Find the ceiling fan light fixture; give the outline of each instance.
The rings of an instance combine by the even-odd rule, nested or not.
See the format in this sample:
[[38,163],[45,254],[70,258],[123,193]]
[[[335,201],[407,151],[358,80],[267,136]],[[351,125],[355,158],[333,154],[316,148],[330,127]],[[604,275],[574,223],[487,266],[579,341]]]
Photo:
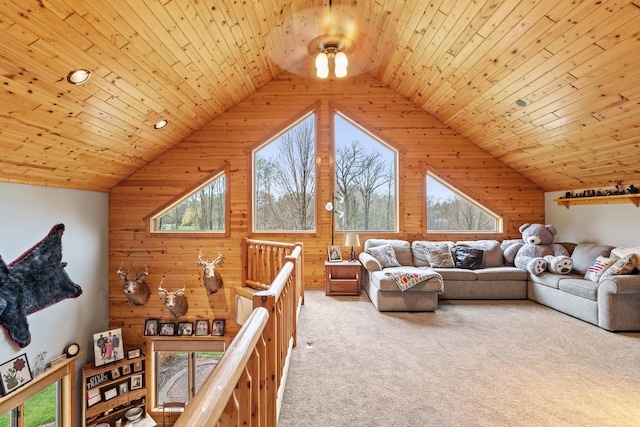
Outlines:
[[85,83],[89,80],[91,74],[89,70],[83,69],[78,69],[70,72],[67,76],[67,81],[72,84],[77,85]]
[[320,52],[316,57],[315,63],[316,67],[316,73],[317,77],[322,78],[327,78],[329,73],[329,69],[328,56],[325,52]]
[[348,59],[345,53],[340,50],[343,46],[339,40],[335,42],[324,42],[319,45],[320,52],[316,57],[315,63],[316,67],[316,75],[320,78],[327,78],[329,74],[329,70],[330,66],[329,61],[333,62],[334,73],[337,78],[345,77],[347,74]]

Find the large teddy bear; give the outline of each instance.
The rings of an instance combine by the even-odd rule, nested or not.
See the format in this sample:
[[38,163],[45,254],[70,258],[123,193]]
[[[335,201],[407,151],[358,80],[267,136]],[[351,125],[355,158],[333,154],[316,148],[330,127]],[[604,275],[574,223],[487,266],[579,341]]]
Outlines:
[[553,225],[533,224],[526,223],[519,228],[524,242],[515,243],[507,247],[504,251],[504,256],[507,261],[514,264],[518,268],[526,270],[532,274],[538,275],[547,270],[553,273],[560,274],[567,274],[572,270],[573,264],[568,252],[565,247],[558,243],[553,243],[553,239],[557,232]]

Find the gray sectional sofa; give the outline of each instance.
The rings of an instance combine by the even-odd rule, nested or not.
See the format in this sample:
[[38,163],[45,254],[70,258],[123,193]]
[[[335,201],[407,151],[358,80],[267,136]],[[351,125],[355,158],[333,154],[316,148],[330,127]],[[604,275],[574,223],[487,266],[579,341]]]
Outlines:
[[[569,275],[559,275],[546,272],[536,276],[505,263],[502,250],[512,241],[499,242],[492,240],[445,242],[413,241],[385,239],[369,239],[365,243],[363,252],[358,256],[365,269],[363,286],[374,306],[380,311],[436,311],[440,299],[529,299],[611,331],[640,331],[640,276],[636,267],[631,274],[610,275],[601,279],[591,280],[585,278],[586,273],[598,257],[609,259],[611,263],[619,257],[612,253],[613,246],[586,244],[565,244],[571,255],[575,268]],[[392,272],[415,273],[426,271],[438,273],[437,277],[430,278],[402,291]],[[432,267],[434,252],[446,252],[442,248],[449,248],[455,265],[443,267]],[[455,254],[465,257],[470,248],[475,257],[468,265],[461,264]],[[395,262],[379,255],[391,246]],[[444,265],[437,257],[433,265]]]

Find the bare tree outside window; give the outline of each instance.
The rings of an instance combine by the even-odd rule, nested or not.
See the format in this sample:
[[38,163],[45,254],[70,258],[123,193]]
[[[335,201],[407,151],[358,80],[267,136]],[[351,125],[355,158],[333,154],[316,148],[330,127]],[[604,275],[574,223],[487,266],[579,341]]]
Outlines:
[[474,203],[428,172],[427,179],[427,231],[460,231],[493,232],[499,231],[501,224],[501,219],[490,211],[478,204]]
[[313,230],[315,225],[315,147],[316,136],[315,127],[315,115],[311,114],[277,138],[254,152],[254,226],[256,231],[306,231]]
[[343,231],[361,231],[365,230],[392,231],[396,230],[396,214],[397,210],[396,193],[396,152],[357,127],[340,115],[336,115],[335,187],[336,192],[340,197],[341,203],[335,208],[343,214],[337,217],[336,229]]

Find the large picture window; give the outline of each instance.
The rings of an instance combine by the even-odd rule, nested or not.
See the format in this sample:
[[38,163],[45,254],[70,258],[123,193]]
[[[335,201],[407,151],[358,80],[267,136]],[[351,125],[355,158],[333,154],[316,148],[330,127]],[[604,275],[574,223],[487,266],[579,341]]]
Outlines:
[[397,231],[397,214],[398,210],[397,191],[397,151],[338,112],[335,116],[335,189],[337,204],[335,208],[338,213],[336,217],[336,230],[345,231]]
[[441,179],[428,172],[426,177],[427,213],[427,230],[434,232],[501,232],[502,221],[499,216],[462,193]]
[[301,119],[276,137],[253,151],[253,183],[254,193],[253,197],[254,207],[253,212],[254,232],[311,231],[315,229],[315,156],[316,138],[315,115],[311,113]]

